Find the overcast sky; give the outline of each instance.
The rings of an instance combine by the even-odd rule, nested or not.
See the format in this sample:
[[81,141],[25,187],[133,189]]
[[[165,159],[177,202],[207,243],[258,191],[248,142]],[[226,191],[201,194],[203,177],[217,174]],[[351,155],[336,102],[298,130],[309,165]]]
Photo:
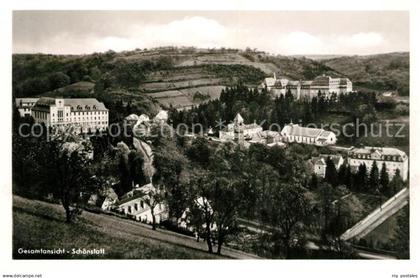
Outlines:
[[198,12],[161,12],[151,11],[145,12],[123,11],[15,11],[13,15],[13,53],[24,53],[80,54],[106,51],[110,49],[117,51],[173,45],[177,46],[255,48],[272,53],[288,55],[295,54],[357,54],[361,55],[399,51],[409,51],[409,23],[408,12],[381,11],[377,12],[327,12],[313,11],[307,12],[299,11],[265,12],[222,12],[218,11]]

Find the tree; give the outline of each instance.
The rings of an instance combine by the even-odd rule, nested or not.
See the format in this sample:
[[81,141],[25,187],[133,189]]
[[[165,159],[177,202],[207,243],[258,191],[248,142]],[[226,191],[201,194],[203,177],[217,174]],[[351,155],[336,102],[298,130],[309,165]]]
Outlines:
[[130,172],[130,168],[128,160],[128,156],[130,152],[130,150],[127,145],[123,142],[119,142],[117,145],[117,149],[118,169],[120,181],[120,185],[118,189],[117,187],[117,193],[120,197],[121,196],[132,189],[132,182]]
[[271,187],[267,192],[265,199],[263,215],[265,215],[262,220],[273,227],[274,233],[278,235],[284,248],[284,253],[286,258],[290,257],[291,246],[294,240],[299,234],[299,224],[302,224],[307,216],[308,208],[308,202],[304,194],[304,188],[298,184],[287,184],[278,184]]
[[391,196],[395,194],[399,191],[401,190],[404,185],[404,183],[400,175],[400,171],[401,170],[397,169],[390,183],[389,184],[390,194]]
[[389,177],[385,162],[384,164],[383,162],[382,167],[380,174],[380,178],[379,183],[383,194],[388,197],[391,197],[391,193],[389,185]]
[[130,182],[135,184],[142,185],[146,184],[146,183],[150,182],[148,178],[146,178],[146,177],[143,170],[144,161],[143,157],[141,153],[137,151],[130,151],[128,155],[128,169]]
[[162,191],[158,188],[154,188],[143,194],[143,199],[146,205],[148,205],[151,211],[152,219],[152,229],[156,231],[156,222],[155,209],[157,206],[162,204],[164,200],[164,195]]
[[190,185],[189,201],[188,218],[190,224],[196,229],[197,233],[202,234],[207,244],[209,253],[213,253],[212,234],[212,230],[214,222],[214,211],[210,203],[208,198],[211,194],[211,184],[209,181],[208,172],[198,172],[192,177]]
[[89,159],[82,154],[78,149],[72,151],[71,149],[65,148],[63,143],[58,141],[51,142],[50,158],[49,165],[45,165],[48,174],[47,190],[52,193],[54,197],[60,199],[66,213],[66,222],[69,223],[73,221],[77,215],[81,213],[80,205],[93,193],[97,191],[99,185],[93,177],[89,167],[90,163]]
[[370,190],[371,192],[375,192],[379,191],[380,193],[379,182],[379,171],[375,160],[374,159],[370,172],[369,180]]
[[338,170],[338,184],[342,185],[343,184],[347,185],[346,182],[347,163],[345,162],[341,165],[340,166]]
[[48,79],[50,84],[50,89],[55,89],[63,87],[70,84],[70,77],[64,73],[62,72],[57,72],[52,74],[51,74]]
[[358,172],[357,172],[354,186],[356,190],[362,191],[366,190],[367,182],[367,169],[365,164],[363,163],[361,164],[360,164],[358,168]]
[[334,203],[333,212],[329,225],[328,232],[331,238],[331,245],[341,254],[343,258],[352,258],[353,252],[352,248],[342,242],[341,236],[345,231],[353,225],[356,220],[354,214],[353,209],[349,205],[349,204],[340,199]]
[[318,187],[318,178],[314,172],[311,176],[310,187],[311,190],[316,190]]
[[213,193],[211,197],[211,204],[214,211],[214,221],[216,225],[217,239],[218,246],[217,250],[217,254],[221,255],[221,249],[228,235],[233,234],[237,231],[237,223],[238,209],[240,201],[238,194],[237,195],[235,184],[228,179],[223,177],[215,178],[213,189]]
[[334,197],[334,190],[331,185],[327,183],[324,183],[320,186],[319,191],[319,196],[320,210],[323,217],[323,222],[322,239],[325,240],[327,235],[332,215],[333,211],[332,212]]
[[186,153],[189,158],[193,161],[198,163],[200,166],[205,168],[209,166],[209,162],[211,151],[208,142],[205,138],[200,137],[194,140],[191,146],[187,149]]
[[187,159],[178,151],[177,147],[173,141],[166,140],[155,152],[154,155],[153,165],[156,169],[156,173],[154,176],[154,181],[163,185],[167,194],[167,203],[169,207],[169,215],[177,221],[182,215],[187,208],[188,194],[188,187],[191,179],[187,167]]
[[338,185],[338,177],[337,170],[335,166],[334,161],[329,157],[328,156],[326,163],[325,181],[332,185],[334,187]]

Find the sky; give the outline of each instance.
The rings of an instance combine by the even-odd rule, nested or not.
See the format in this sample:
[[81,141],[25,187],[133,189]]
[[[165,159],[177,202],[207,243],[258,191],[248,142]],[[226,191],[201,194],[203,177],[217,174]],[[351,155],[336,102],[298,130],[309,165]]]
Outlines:
[[241,11],[87,11],[13,11],[13,53],[85,54],[110,50],[118,51],[165,46],[193,46],[203,48],[214,48],[225,47],[245,49],[247,47],[254,48],[274,54],[289,55],[365,55],[392,52],[409,51],[409,13],[404,11]]

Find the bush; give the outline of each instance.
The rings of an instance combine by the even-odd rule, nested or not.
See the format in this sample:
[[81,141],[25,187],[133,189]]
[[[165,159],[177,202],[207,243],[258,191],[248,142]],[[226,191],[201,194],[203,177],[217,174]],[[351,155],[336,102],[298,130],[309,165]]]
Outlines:
[[395,113],[399,115],[409,115],[409,106],[404,104],[398,104],[395,108]]

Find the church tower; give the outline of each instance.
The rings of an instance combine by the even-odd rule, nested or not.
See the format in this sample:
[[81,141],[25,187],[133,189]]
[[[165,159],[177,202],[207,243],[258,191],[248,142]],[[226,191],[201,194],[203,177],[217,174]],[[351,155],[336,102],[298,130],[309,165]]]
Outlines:
[[241,115],[238,113],[234,119],[234,135],[235,143],[236,141],[239,145],[243,145],[244,143],[244,121]]

